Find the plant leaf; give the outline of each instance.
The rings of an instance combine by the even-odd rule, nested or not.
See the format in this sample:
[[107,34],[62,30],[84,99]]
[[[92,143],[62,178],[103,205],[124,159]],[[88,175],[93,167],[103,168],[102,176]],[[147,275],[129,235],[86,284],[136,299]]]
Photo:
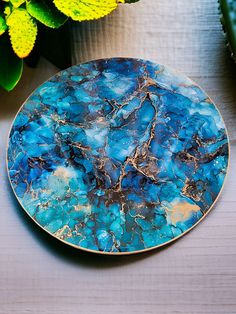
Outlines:
[[24,8],[18,8],[13,10],[11,14],[7,20],[7,24],[9,27],[9,33],[11,41],[12,46],[14,51],[18,57],[23,58],[29,55],[29,54],[33,48],[36,39],[37,33],[37,26],[32,18],[27,12]]
[[70,0],[64,1],[66,0],[53,0],[56,6],[61,12],[70,17],[74,20],[77,21],[81,21],[97,19],[105,16],[112,12],[113,10],[117,8],[118,2],[120,3],[124,3],[124,0]]
[[27,10],[30,15],[45,25],[52,28],[58,28],[65,23],[68,18],[57,9],[53,3],[48,1],[49,0],[43,0],[39,2],[38,0],[32,0],[28,2],[27,1],[26,8]]
[[11,7],[8,3],[5,7],[4,11],[5,19],[6,21],[7,19],[11,13],[12,9],[11,11]]
[[231,51],[233,57],[236,63],[236,3],[235,1],[227,0],[221,0],[219,1],[220,5],[220,9],[222,13],[221,21],[223,25],[224,30],[226,34],[226,38],[228,42],[228,45]]
[[10,91],[14,88],[20,79],[21,75],[22,75],[23,65],[23,60],[18,58],[13,51],[10,42],[9,38],[6,33],[4,35],[0,37],[0,86],[4,88],[5,90]]
[[19,6],[25,2],[25,0],[10,0],[10,1],[14,7],[18,8]]
[[5,31],[7,28],[7,26],[5,20],[1,15],[0,17],[0,35],[2,35]]

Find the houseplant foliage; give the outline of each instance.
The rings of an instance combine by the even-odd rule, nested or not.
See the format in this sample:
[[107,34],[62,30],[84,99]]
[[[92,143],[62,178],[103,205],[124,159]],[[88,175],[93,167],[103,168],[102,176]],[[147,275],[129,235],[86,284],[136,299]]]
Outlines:
[[236,62],[236,0],[219,0],[221,13],[222,13],[221,18],[222,23],[226,34],[228,45],[231,51],[233,57]]
[[120,4],[137,2],[139,0],[52,0],[0,0],[0,86],[9,91],[13,89],[20,79],[23,69],[23,59],[29,56],[33,49],[41,26],[53,29],[58,29],[70,19],[80,22],[88,20],[99,19],[111,13]]

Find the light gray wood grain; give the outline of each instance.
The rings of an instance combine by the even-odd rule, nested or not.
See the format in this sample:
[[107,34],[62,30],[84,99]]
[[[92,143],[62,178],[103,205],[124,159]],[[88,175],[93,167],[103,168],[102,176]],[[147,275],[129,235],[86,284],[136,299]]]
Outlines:
[[236,314],[236,130],[236,67],[230,59],[225,45],[218,14],[217,0],[142,0],[135,5],[123,7],[104,19],[75,26],[73,31],[74,47],[74,63],[108,56],[129,56],[150,59],[181,70],[201,85],[218,105],[228,128],[231,140],[231,165],[224,191],[214,209],[204,221],[190,233],[165,249],[157,250],[150,254],[118,258],[108,258],[85,254],[66,247],[47,235],[32,223],[17,203],[10,189],[5,169],[5,147],[10,124],[20,105],[36,86],[58,70],[43,59],[37,69],[26,69],[24,78],[15,91],[10,94],[0,91],[0,206],[1,210],[0,229],[0,314],[57,314],[71,313],[96,314],[131,314],[135,313],[184,314]]

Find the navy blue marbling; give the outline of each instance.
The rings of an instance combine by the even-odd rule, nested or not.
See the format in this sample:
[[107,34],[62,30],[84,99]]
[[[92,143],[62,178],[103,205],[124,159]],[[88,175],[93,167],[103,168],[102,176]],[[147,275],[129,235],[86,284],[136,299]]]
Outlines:
[[17,115],[11,130],[8,151],[8,167],[11,184],[20,203],[31,217],[41,226],[56,237],[72,245],[97,252],[120,253],[140,251],[162,245],[178,237],[191,228],[208,212],[219,194],[225,178],[228,162],[228,139],[223,121],[215,106],[206,94],[189,79],[163,66],[145,60],[115,58],[89,62],[61,72],[42,85],[30,96]]

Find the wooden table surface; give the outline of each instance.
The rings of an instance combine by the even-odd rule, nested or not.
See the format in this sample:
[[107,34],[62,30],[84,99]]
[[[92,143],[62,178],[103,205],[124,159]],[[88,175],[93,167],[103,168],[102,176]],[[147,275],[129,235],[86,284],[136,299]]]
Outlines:
[[24,77],[13,93],[0,92],[0,212],[0,314],[62,314],[66,313],[101,314],[141,314],[145,313],[174,314],[227,314],[236,313],[236,66],[229,57],[219,20],[217,0],[142,0],[136,4],[120,8],[107,18],[95,22],[83,23],[73,29],[73,39],[74,63],[78,63],[86,60],[112,56],[129,56],[150,59],[181,70],[201,85],[218,105],[228,128],[231,141],[231,165],[225,188],[216,206],[206,219],[187,235],[166,248],[142,255],[112,258],[89,255],[65,246],[42,231],[28,218],[15,199],[10,189],[5,168],[5,148],[10,124],[20,105],[34,88],[58,70],[43,58],[37,69],[25,69]]

